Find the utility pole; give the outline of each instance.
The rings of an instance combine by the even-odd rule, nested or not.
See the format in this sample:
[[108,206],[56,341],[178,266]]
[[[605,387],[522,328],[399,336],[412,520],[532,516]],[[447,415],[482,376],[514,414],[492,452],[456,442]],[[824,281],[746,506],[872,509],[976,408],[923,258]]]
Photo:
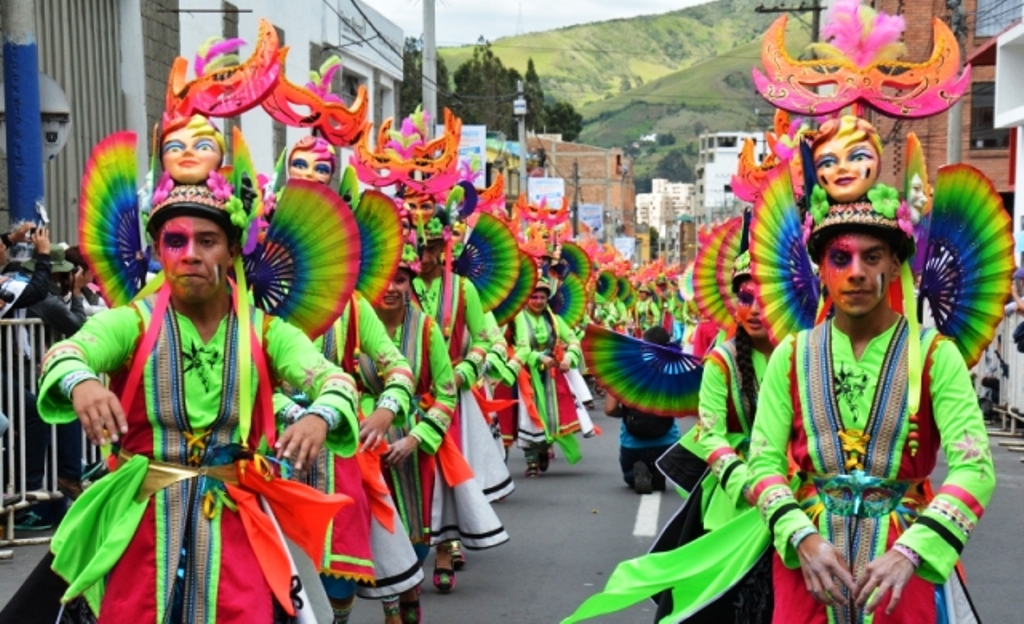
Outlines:
[[518,134],[520,146],[519,163],[519,194],[523,195],[527,193],[527,165],[528,151],[526,131],[527,102],[525,97],[523,81],[519,80],[517,83],[517,96],[513,103],[514,115],[518,117]]
[[580,189],[579,176],[578,159],[574,159],[573,166],[573,179],[572,177],[574,191],[572,204],[574,221],[573,231],[575,237],[579,237],[579,209]]
[[[962,159],[962,121],[963,99],[961,98],[947,111],[947,155],[946,160],[947,164],[959,163]],[[959,47],[963,52],[963,44],[967,34],[966,18],[961,0],[947,0],[946,4],[951,13],[951,24]]]
[[2,5],[4,95],[5,110],[9,216],[12,224],[21,221],[33,221],[43,216],[36,207],[44,203],[42,129],[39,83],[38,53],[35,30],[35,0],[5,0]]
[[761,5],[755,8],[755,12],[768,14],[775,13],[801,13],[810,11],[812,14],[812,42],[818,42],[820,38],[820,29],[821,13],[827,8],[820,3],[820,0],[809,3],[802,2],[796,6],[792,6],[784,4],[768,7]]
[[[423,0],[423,22],[422,81],[422,88],[423,110],[429,114],[432,120],[438,120],[437,99],[437,76],[435,20],[435,0]],[[433,130],[428,130],[429,134],[433,135]]]

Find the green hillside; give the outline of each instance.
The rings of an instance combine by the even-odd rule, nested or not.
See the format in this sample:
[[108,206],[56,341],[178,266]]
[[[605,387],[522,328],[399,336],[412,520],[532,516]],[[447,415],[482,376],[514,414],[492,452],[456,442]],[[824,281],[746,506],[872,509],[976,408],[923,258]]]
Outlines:
[[[713,57],[725,54],[738,45],[759,39],[773,16],[754,12],[762,0],[717,0],[705,4],[668,13],[579,25],[543,32],[504,38],[492,42],[492,49],[504,64],[525,73],[528,59],[532,57],[546,94],[572,103],[578,107],[635,90],[652,82]],[[451,73],[472,55],[473,46],[439,49]]]

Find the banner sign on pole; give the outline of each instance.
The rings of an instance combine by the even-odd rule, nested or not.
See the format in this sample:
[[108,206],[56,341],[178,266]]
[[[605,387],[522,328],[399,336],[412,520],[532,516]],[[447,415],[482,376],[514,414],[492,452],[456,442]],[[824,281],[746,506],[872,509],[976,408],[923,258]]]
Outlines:
[[531,205],[538,206],[544,203],[549,210],[556,210],[561,208],[565,192],[565,180],[562,178],[534,178],[528,178],[528,199]]
[[634,257],[636,241],[634,237],[615,237],[613,244],[616,249],[626,258],[632,261]]
[[602,236],[603,230],[603,206],[599,204],[582,204],[578,206],[579,215],[579,222],[586,225],[590,229],[590,233],[596,237]]
[[[478,188],[484,188],[487,184],[485,177],[486,173],[486,160],[487,156],[486,147],[486,125],[463,125],[461,133],[459,148],[459,157],[460,169],[472,171],[473,175],[470,182]],[[436,128],[436,137],[444,134],[444,124],[439,124]]]

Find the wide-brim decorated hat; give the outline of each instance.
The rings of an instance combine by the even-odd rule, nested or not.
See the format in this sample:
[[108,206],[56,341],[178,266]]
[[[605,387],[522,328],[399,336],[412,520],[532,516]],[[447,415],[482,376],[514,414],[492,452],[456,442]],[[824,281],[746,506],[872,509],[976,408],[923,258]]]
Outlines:
[[752,277],[751,270],[751,259],[749,250],[745,250],[737,255],[733,263],[731,282],[733,290],[737,290],[743,281]]
[[886,241],[890,244],[902,262],[913,255],[915,248],[912,214],[906,203],[900,201],[898,192],[894,188],[878,183],[863,200],[850,203],[831,204],[821,186],[815,186],[812,192],[805,230],[809,229],[807,240],[808,255],[814,260],[818,260],[827,242],[842,234],[859,233],[871,235]]
[[[222,177],[218,181],[219,174],[213,173],[207,184],[195,185],[175,185],[165,192],[158,190],[154,195],[154,202],[147,225],[147,232],[154,239],[162,226],[170,220],[177,217],[198,217],[212,221],[222,228],[231,241],[238,241],[248,219],[241,201],[234,194]],[[218,182],[228,186],[217,188]],[[234,213],[239,214],[233,218]]]

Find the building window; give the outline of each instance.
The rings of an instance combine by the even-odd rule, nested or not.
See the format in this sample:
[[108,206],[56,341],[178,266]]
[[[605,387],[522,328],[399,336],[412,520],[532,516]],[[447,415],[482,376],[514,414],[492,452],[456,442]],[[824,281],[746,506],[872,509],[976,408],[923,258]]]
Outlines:
[[737,144],[737,136],[718,136],[717,139],[717,147],[735,148]]
[[1001,149],[1009,147],[1009,129],[994,129],[994,99],[995,91],[993,82],[975,82],[972,86],[971,98],[970,149]]
[[1019,2],[1012,2],[1005,0],[977,0],[975,16],[975,37],[991,37],[997,35],[1020,18],[1021,12],[1021,6]]

